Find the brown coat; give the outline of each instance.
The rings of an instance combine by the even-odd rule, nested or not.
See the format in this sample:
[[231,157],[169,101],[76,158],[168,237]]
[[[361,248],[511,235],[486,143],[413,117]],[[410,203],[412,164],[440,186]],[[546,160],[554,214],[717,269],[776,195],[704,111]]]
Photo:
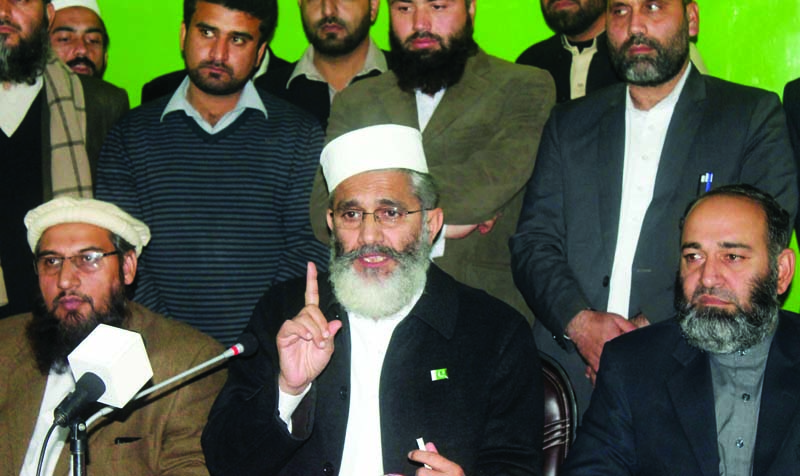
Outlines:
[[[434,260],[442,269],[459,281],[487,292],[513,306],[530,320],[532,314],[514,285],[511,273],[508,240],[516,228],[525,186],[533,170],[536,153],[544,125],[555,100],[553,80],[545,70],[513,64],[480,52],[469,59],[462,80],[448,88],[423,132],[423,143],[430,172],[439,186],[446,224],[476,224],[500,215],[492,231],[485,235],[475,232],[461,240],[446,240],[445,255]],[[395,73],[388,72],[378,77],[363,80],[338,93],[333,103],[327,133],[328,141],[355,129],[378,124],[397,124],[419,128],[415,96],[398,88]],[[318,174],[313,189],[311,203],[312,226],[318,238],[328,240],[324,213],[327,207],[327,193],[322,176]]]
[[[96,475],[208,475],[200,444],[200,437],[210,408],[225,380],[226,372],[218,369],[199,382],[166,389],[148,398],[145,404],[128,415],[118,416],[115,412],[90,427],[88,473]],[[25,328],[32,315],[25,314],[0,321],[0,401],[0,471],[1,475],[18,475],[26,454],[42,400],[46,379],[36,368],[31,349],[25,336]],[[221,353],[223,349],[216,341],[181,323],[167,319],[131,302],[132,315],[125,328],[142,334],[154,373],[153,382],[158,383]],[[69,446],[67,442],[60,456],[55,475],[65,476],[69,475]],[[117,437],[142,438],[132,443],[114,444]]]

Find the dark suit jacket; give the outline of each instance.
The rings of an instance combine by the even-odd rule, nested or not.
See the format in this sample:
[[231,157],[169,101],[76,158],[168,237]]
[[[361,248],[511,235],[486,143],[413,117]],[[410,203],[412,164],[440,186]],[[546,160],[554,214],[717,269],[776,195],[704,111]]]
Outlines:
[[[288,101],[313,115],[319,122],[323,130],[326,130],[331,106],[329,88],[328,84],[320,81],[311,80],[303,75],[296,77],[287,88],[287,84],[298,62],[287,63],[268,75],[264,75],[256,79],[254,85]],[[380,71],[374,70],[366,74],[354,77],[351,84],[366,78],[370,78],[380,75]],[[389,56],[384,52],[390,70]]]
[[[718,476],[719,470],[715,406],[708,354],[686,344],[676,320],[670,320],[620,337],[606,344],[601,361],[596,390],[563,470],[566,476],[632,475],[653,476],[665,475],[698,476]],[[760,476],[782,476],[800,474],[800,321],[795,313],[781,312],[779,324],[769,352],[763,383],[754,456],[753,474]]]
[[[445,255],[435,262],[457,280],[485,291],[511,305],[531,319],[530,312],[513,284],[507,241],[515,229],[521,206],[525,184],[533,171],[535,155],[543,126],[554,103],[554,90],[551,77],[542,70],[512,64],[481,52],[469,59],[462,79],[446,91],[423,133],[423,143],[430,172],[439,186],[446,224],[477,224],[500,214],[493,231],[485,235],[475,232],[463,239],[446,241]],[[335,97],[327,134],[328,141],[349,131],[375,124],[397,124],[419,128],[415,95],[400,90],[395,73],[389,72],[378,77],[362,81],[347,88]],[[322,175],[318,171],[311,197],[312,226],[319,240],[328,241],[325,215],[328,194]]]
[[[542,386],[536,349],[527,324],[517,312],[479,291],[462,285],[432,265],[424,293],[412,311],[395,329],[383,365],[380,388],[381,437],[385,473],[412,474],[417,468],[406,457],[418,437],[434,442],[442,455],[462,466],[467,475],[541,475],[542,419]],[[293,415],[293,434],[289,434],[277,413],[277,376],[280,371],[274,337],[285,320],[293,318],[304,305],[305,279],[274,286],[257,306],[248,328],[258,339],[261,348],[253,357],[231,361],[228,381],[214,405],[202,439],[208,466],[214,475],[338,475],[348,418],[350,375],[350,336],[347,315],[336,301],[326,276],[319,276],[320,308],[328,319],[341,319],[344,325],[335,338],[335,350],[329,363]],[[430,370],[447,368],[448,380],[431,381]]]
[[[556,102],[561,103],[571,99],[571,89],[570,80],[573,54],[564,48],[561,35],[555,35],[528,48],[517,58],[516,63],[534,66],[548,71],[554,79],[556,87]],[[587,94],[611,85],[620,82],[613,67],[609,54],[606,34],[604,32],[597,37],[597,51],[593,56],[589,68],[586,87]]]
[[[592,388],[583,375],[585,366],[576,351],[568,355],[553,344],[553,336],[563,348],[573,351],[563,337],[565,327],[579,311],[589,308],[606,310],[618,230],[625,146],[625,83],[555,107],[544,132],[533,177],[529,183],[517,232],[510,241],[515,282],[545,329],[537,329],[537,342],[568,368],[584,411]],[[798,203],[796,170],[782,109],[775,94],[701,75],[693,67],[677,103],[667,133],[658,168],[652,201],[645,215],[632,267],[632,284],[628,317],[642,313],[652,322],[666,320],[673,312],[673,286],[679,262],[679,221],[687,204],[697,196],[700,174],[714,172],[713,186],[743,182],[752,184],[775,196],[794,218]]]
[[[800,167],[800,78],[788,83],[785,87],[783,97],[783,102],[784,108],[787,118],[787,123],[789,127],[790,136],[795,153],[796,162]],[[800,234],[800,215],[796,220],[795,224],[795,228]],[[798,179],[800,183],[800,173]]]
[[[129,101],[126,91],[100,79],[84,75],[78,75],[83,89],[86,111],[86,150],[90,164],[91,174],[94,182],[96,175],[96,167],[102,145],[106,135],[111,128],[129,109]],[[50,111],[45,100],[43,101],[42,122],[42,144],[43,170],[48,173],[43,173],[44,201],[50,200],[52,196],[52,183],[50,174],[51,166],[50,121]]]
[[[139,403],[135,401],[123,410],[102,418],[89,429],[89,453],[87,473],[97,475],[207,475],[199,439],[210,407],[225,378],[225,372],[218,370],[206,372],[206,378],[194,384],[183,383],[156,393]],[[47,379],[37,369],[32,351],[24,332],[31,315],[22,315],[0,321],[0,365],[4,369],[0,382],[0,431],[5,437],[0,444],[0,473],[5,474],[19,474],[38,417]],[[133,315],[126,323],[126,328],[142,334],[154,374],[152,381],[158,383],[220,354],[223,348],[212,339],[185,325],[157,315],[134,303],[128,303]],[[61,476],[69,474],[69,441],[59,456],[55,474]],[[119,437],[139,438],[123,444],[114,441]]]
[[[184,69],[175,71],[159,76],[148,82],[143,86],[141,96],[141,102],[145,103],[163,96],[172,95],[177,89],[186,76],[187,72]],[[269,62],[267,66],[267,70],[261,77],[272,74],[273,70],[287,66],[289,63],[285,60],[274,55],[271,49],[268,48]],[[272,90],[267,91],[274,93]]]

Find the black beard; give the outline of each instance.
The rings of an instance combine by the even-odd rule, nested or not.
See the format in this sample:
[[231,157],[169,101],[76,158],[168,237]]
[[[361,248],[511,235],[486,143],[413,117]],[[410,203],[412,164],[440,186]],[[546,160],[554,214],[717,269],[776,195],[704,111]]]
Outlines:
[[[467,21],[464,27],[449,38],[449,44],[445,45],[444,38],[428,33],[421,32],[411,35],[403,45],[390,29],[390,63],[397,78],[400,89],[406,92],[413,92],[418,89],[427,95],[432,95],[443,89],[458,83],[463,75],[467,60],[478,52],[478,47],[473,38],[473,31],[471,22]],[[412,40],[425,37],[438,39],[441,46],[440,50],[430,51],[411,51],[407,48]]]
[[584,9],[582,6],[577,12],[563,11],[551,12],[547,6],[542,8],[542,12],[547,26],[553,31],[558,34],[563,34],[567,36],[574,36],[583,33],[589,29],[605,11],[606,6],[604,1],[590,0]]
[[[713,307],[697,307],[689,302],[684,295],[680,275],[677,279],[675,300],[678,313],[677,318],[684,337],[690,345],[710,353],[725,354],[750,348],[760,343],[775,331],[780,307],[780,302],[777,293],[777,270],[771,270],[762,277],[754,279],[750,286],[750,310],[745,310],[740,302],[734,302],[736,309],[731,312]],[[705,294],[714,295],[714,290],[698,286],[692,298]]]
[[[47,63],[50,43],[46,17],[43,17],[39,25],[33,29],[30,38],[20,37],[19,43],[16,47],[10,48],[5,46],[6,35],[0,35],[0,82],[7,82],[19,84],[24,83],[31,85],[35,84],[36,80],[43,72]],[[6,20],[0,19],[0,25],[10,23]]]
[[[190,69],[187,66],[187,73],[191,81],[198,89],[207,94],[214,96],[226,96],[242,90],[249,79],[249,77],[242,79],[235,79],[233,76],[233,69],[222,63],[211,61],[204,61],[199,64],[198,67]],[[208,80],[200,74],[200,69],[205,66],[225,67],[231,79],[225,83],[213,82]],[[254,68],[250,76],[255,72]]]
[[317,34],[317,30],[322,26],[326,24],[336,24],[346,28],[346,26],[342,20],[336,17],[325,17],[312,26],[307,24],[304,19],[302,23],[306,38],[316,51],[326,56],[333,57],[345,56],[354,50],[367,38],[372,24],[369,14],[366,14],[355,30],[340,40],[335,38],[322,37]]
[[51,369],[59,373],[65,372],[68,367],[67,357],[100,323],[121,328],[129,313],[124,287],[116,286],[112,291],[108,301],[104,303],[106,311],[98,313],[93,302],[90,302],[92,309],[90,316],[83,316],[76,312],[69,313],[65,323],[56,317],[48,307],[40,293],[34,306],[32,320],[28,325],[26,330],[28,340],[33,350],[38,369],[44,375],[48,374]]
[[[684,18],[680,30],[665,45],[639,34],[631,36],[618,49],[609,41],[609,51],[613,65],[619,77],[623,78],[630,84],[649,87],[661,85],[674,78],[682,69],[689,55],[688,21]],[[656,53],[656,57],[640,56],[630,58],[626,56],[626,52],[633,44],[642,44],[654,49]]]

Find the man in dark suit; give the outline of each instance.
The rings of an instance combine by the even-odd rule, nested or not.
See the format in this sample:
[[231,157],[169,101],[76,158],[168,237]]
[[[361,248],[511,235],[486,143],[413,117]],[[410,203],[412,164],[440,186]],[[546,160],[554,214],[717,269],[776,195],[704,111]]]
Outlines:
[[569,2],[558,0],[541,0],[541,10],[546,23],[555,35],[528,48],[517,58],[516,63],[534,66],[547,70],[552,76],[556,85],[556,99],[558,103],[581,97],[588,93],[619,82],[609,57],[605,32],[605,18],[606,0],[576,0]]
[[430,245],[442,224],[442,211],[436,204],[438,197],[426,164],[418,129],[395,125],[379,125],[353,131],[332,141],[323,151],[321,163],[332,194],[326,222],[332,230],[330,276],[317,276],[315,265],[309,263],[307,279],[285,283],[266,294],[257,306],[248,329],[259,339],[260,349],[253,357],[230,364],[228,381],[214,405],[202,439],[208,467],[214,475],[356,475],[411,474],[426,464],[437,474],[457,475],[472,474],[541,475],[543,401],[538,355],[528,325],[519,313],[484,293],[459,283],[429,262]]
[[563,470],[568,476],[589,475],[749,475],[780,476],[797,473],[800,462],[800,408],[797,403],[800,386],[800,316],[780,309],[780,296],[789,288],[795,269],[795,252],[787,248],[791,234],[790,215],[770,196],[748,185],[732,185],[713,190],[691,205],[682,227],[680,268],[676,293],[677,318],[613,339],[604,350],[595,392]]
[[536,316],[537,344],[565,365],[578,395],[581,411],[585,411],[592,388],[589,378],[597,368],[604,342],[641,325],[668,319],[672,305],[676,252],[670,239],[686,203],[701,191],[729,183],[748,182],[770,192],[794,218],[798,203],[796,170],[783,114],[777,96],[759,89],[741,86],[699,74],[688,60],[688,41],[698,30],[698,5],[690,0],[666,0],[650,16],[642,13],[648,4],[643,0],[619,0],[610,5],[607,33],[615,66],[627,82],[555,108],[545,129],[533,177],[529,183],[517,232],[510,242],[515,282]]
[[22,220],[26,212],[54,196],[69,195],[88,197],[92,195],[94,170],[106,132],[128,109],[127,92],[97,78],[74,74],[50,50],[48,28],[55,14],[50,0],[36,0],[26,2],[10,2],[2,9],[2,17],[9,31],[0,34],[0,46],[5,52],[0,59],[0,185],[0,303],[0,318],[30,311],[36,294],[36,280],[26,252],[25,233]]
[[[787,119],[791,141],[795,152],[796,162],[800,167],[800,78],[788,83],[785,87],[783,97],[783,104]],[[800,219],[796,218],[795,225],[796,230],[800,231]],[[800,184],[800,174],[798,174],[798,180]]]
[[355,81],[380,75],[389,68],[384,54],[370,37],[369,32],[377,17],[380,1],[376,0],[299,0],[302,25],[309,45],[299,60],[255,81],[255,85],[293,103],[316,117],[324,131],[327,126],[331,103],[335,95]]
[[[367,79],[351,86],[336,96],[327,133],[327,141],[349,131],[374,124],[401,124],[421,130],[432,175],[440,186],[446,224],[434,250],[435,263],[458,281],[485,291],[511,305],[532,321],[533,316],[513,284],[507,242],[515,229],[522,203],[525,185],[534,168],[534,158],[544,124],[554,103],[554,89],[551,78],[545,71],[509,63],[485,53],[474,41],[473,32],[476,2],[459,0],[440,12],[437,3],[424,0],[392,2],[390,35],[393,70],[376,78]],[[328,232],[322,220],[327,207],[325,183],[318,172],[312,194],[312,226],[318,239],[327,240]]]

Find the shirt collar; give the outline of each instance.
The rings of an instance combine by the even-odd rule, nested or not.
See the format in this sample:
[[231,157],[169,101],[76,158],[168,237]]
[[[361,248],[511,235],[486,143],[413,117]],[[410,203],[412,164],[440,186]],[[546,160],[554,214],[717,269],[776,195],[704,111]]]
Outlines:
[[[170,99],[161,116],[160,120],[163,122],[165,116],[173,112],[182,111],[197,121],[208,124],[199,112],[191,105],[187,99],[187,94],[189,86],[190,78],[187,76],[175,92]],[[237,103],[234,108],[224,116],[240,113],[249,108],[257,110],[263,113],[264,117],[268,118],[267,111],[256,89],[251,80],[248,80],[244,87]]]
[[33,85],[25,83],[15,83],[10,85],[7,90],[0,81],[0,110],[4,112],[0,116],[0,128],[8,137],[12,136],[24,119],[27,114],[29,109],[43,87],[43,78],[40,74]]
[[[286,88],[288,89],[292,81],[299,76],[306,76],[306,79],[328,83],[314,65],[314,50],[313,46],[309,45],[295,67],[286,84]],[[386,61],[385,56],[372,39],[369,37],[369,46],[366,58],[362,69],[357,73],[355,77],[359,77],[376,70],[382,73],[386,72],[388,68]]]
[[591,46],[587,47],[580,51],[578,47],[573,45],[568,42],[566,35],[560,35],[562,45],[566,50],[570,52],[574,55],[579,55],[591,53],[593,54],[597,51],[597,47],[598,43],[597,37],[593,38]]

